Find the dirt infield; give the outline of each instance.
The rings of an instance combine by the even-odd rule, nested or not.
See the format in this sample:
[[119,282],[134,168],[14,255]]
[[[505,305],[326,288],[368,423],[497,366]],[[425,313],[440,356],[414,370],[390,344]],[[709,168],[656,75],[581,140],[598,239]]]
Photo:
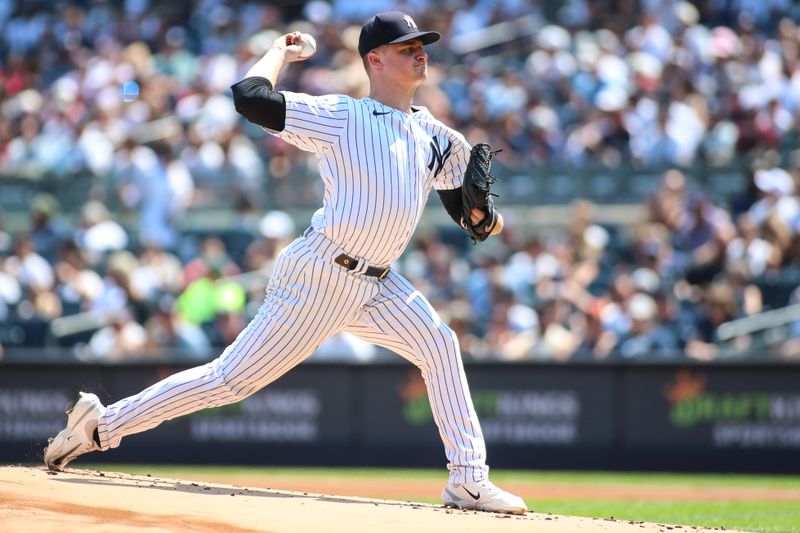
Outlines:
[[[578,484],[558,481],[519,482],[503,480],[500,486],[528,500],[612,500],[737,501],[788,501],[800,503],[800,489],[755,487],[715,487],[678,485],[672,486],[659,483],[614,486],[607,483],[582,482]],[[361,477],[315,477],[308,479],[300,479],[295,475],[272,474],[267,477],[256,474],[233,475],[227,474],[199,473],[188,475],[186,479],[290,491],[310,491],[323,494],[336,494],[342,496],[358,496],[369,495],[376,498],[403,499],[426,496],[430,499],[437,499],[442,487],[440,482],[412,479]]]
[[438,533],[505,532],[527,531],[548,532],[699,532],[716,530],[685,526],[671,526],[630,521],[591,519],[532,513],[522,516],[514,516],[448,509],[435,505],[250,487],[90,470],[70,469],[64,473],[49,473],[43,468],[0,466],[0,520],[4,531],[43,532],[61,531],[129,533],[146,531],[193,532],[315,532],[319,531],[382,532],[434,531]]

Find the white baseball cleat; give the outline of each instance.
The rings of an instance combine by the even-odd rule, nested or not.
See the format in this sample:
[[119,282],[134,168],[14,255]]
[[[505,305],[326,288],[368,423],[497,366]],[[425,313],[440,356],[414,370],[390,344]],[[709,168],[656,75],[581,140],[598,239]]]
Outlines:
[[104,412],[105,408],[95,394],[80,392],[78,400],[72,408],[67,411],[67,426],[53,438],[49,439],[47,447],[44,452],[44,461],[49,470],[62,471],[66,465],[78,456],[88,452],[101,449],[94,439],[94,432],[97,427],[99,416]]
[[524,514],[528,511],[525,502],[519,497],[501,489],[488,480],[459,484],[449,484],[444,487],[441,496],[445,506],[465,509],[512,514]]

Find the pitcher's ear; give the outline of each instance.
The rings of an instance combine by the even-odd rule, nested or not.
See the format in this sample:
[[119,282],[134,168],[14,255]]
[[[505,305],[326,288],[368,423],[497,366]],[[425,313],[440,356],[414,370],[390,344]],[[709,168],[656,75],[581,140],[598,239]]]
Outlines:
[[368,63],[372,66],[376,66],[382,64],[382,59],[380,55],[374,50],[373,50],[368,53],[367,58]]

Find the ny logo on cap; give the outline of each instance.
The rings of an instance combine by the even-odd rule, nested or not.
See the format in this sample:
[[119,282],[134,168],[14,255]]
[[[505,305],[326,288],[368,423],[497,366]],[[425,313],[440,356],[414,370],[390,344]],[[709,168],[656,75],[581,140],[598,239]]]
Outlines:
[[410,16],[406,14],[403,18],[409,28],[416,30],[418,29],[417,26],[413,20]]

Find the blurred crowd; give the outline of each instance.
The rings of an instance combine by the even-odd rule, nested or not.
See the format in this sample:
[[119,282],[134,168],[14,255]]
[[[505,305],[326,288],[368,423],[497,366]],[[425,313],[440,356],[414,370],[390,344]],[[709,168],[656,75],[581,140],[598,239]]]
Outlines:
[[[356,46],[360,25],[371,13],[400,8],[414,14],[420,27],[437,29],[444,37],[430,48],[430,81],[419,90],[417,100],[474,142],[485,141],[505,151],[502,164],[516,169],[557,165],[689,166],[698,162],[722,166],[764,149],[792,150],[797,146],[800,99],[800,6],[790,0],[603,0],[480,0],[326,1],[268,3],[227,0],[164,1],[135,0],[27,1],[0,0],[0,170],[7,175],[24,176],[91,174],[116,186],[133,181],[118,200],[128,207],[141,206],[153,225],[166,212],[231,198],[274,207],[316,204],[320,191],[309,157],[240,120],[230,103],[229,89],[282,31],[301,30],[317,35],[318,53],[307,62],[291,64],[281,76],[281,88],[318,94],[330,92],[364,96],[368,87]],[[153,199],[153,189],[170,191]]]
[[[459,336],[467,360],[536,360],[555,361],[712,359],[763,356],[795,359],[800,353],[800,317],[723,336],[722,324],[800,303],[800,172],[762,164],[748,173],[748,186],[725,205],[716,205],[704,191],[692,185],[678,168],[664,172],[659,188],[641,207],[642,219],[631,227],[596,222],[601,207],[581,199],[570,206],[567,226],[538,230],[517,223],[513,212],[508,212],[505,232],[478,246],[469,246],[465,233],[453,224],[420,229],[408,251],[393,267],[414,282]],[[79,359],[116,361],[141,357],[206,359],[234,340],[259,307],[277,252],[301,232],[294,220],[284,211],[272,210],[259,217],[242,215],[225,231],[182,231],[179,245],[170,250],[144,242],[113,219],[104,205],[92,199],[82,207],[78,224],[58,216],[58,200],[42,192],[31,205],[30,231],[11,237],[0,230],[0,323],[7,327],[4,342],[26,347],[68,346]],[[351,335],[341,334],[322,346],[314,357],[367,361],[386,355]]]
[[[472,249],[454,227],[421,233],[398,265],[459,333],[467,358],[482,359],[715,358],[777,344],[776,353],[794,356],[794,325],[768,335],[741,334],[723,344],[718,325],[797,302],[800,207],[796,166],[800,112],[800,7],[790,0],[614,1],[479,0],[331,1],[264,3],[231,0],[141,1],[0,1],[0,176],[38,180],[90,175],[100,186],[83,206],[68,205],[42,194],[32,203],[28,230],[12,236],[0,228],[0,345],[69,346],[82,358],[117,359],[162,348],[203,359],[232,340],[257,309],[275,252],[300,231],[281,208],[319,204],[321,185],[315,175],[316,160],[240,119],[233,108],[228,89],[281,33],[297,29],[317,35],[318,53],[308,61],[284,68],[280,88],[317,94],[333,92],[364,96],[368,87],[356,46],[360,24],[373,13],[396,8],[412,13],[420,27],[439,30],[443,40],[430,48],[430,80],[418,90],[418,102],[475,141],[504,149],[502,164],[518,170],[550,166],[672,168],[643,208],[647,215],[632,229],[596,223],[596,205],[575,201],[567,227],[538,232],[512,221],[501,239]],[[700,162],[710,165],[740,164],[748,186],[737,197],[720,200],[710,191],[693,187],[681,170]],[[191,209],[223,202],[236,207],[236,223],[222,232],[188,231],[178,222]],[[318,355],[345,353],[362,360],[377,356],[374,349],[349,336],[339,336]],[[135,213],[136,226],[120,224],[119,213]]]

